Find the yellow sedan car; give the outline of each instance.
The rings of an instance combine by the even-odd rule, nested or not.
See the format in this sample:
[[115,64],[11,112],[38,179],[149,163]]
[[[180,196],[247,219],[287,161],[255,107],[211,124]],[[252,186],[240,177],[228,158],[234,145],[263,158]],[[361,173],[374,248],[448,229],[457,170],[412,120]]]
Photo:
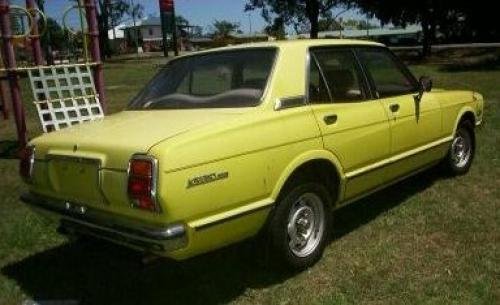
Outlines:
[[371,42],[344,40],[301,40],[250,44],[217,49],[179,57],[169,62],[131,102],[126,110],[99,121],[87,123],[41,136],[31,141],[21,162],[21,173],[29,185],[29,191],[21,199],[40,212],[50,215],[59,222],[61,232],[91,235],[146,252],[183,260],[259,234],[266,237],[267,251],[279,261],[294,268],[305,268],[315,263],[321,256],[327,242],[333,210],[438,163],[449,173],[459,175],[467,172],[472,162],[476,145],[474,130],[483,118],[483,97],[477,92],[433,89],[430,79],[423,77],[419,80],[383,45]]

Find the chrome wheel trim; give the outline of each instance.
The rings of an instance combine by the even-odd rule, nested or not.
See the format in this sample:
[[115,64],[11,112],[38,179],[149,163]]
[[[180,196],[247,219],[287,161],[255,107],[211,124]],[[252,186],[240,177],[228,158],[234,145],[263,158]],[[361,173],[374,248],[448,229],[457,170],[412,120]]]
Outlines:
[[287,227],[289,248],[296,257],[306,257],[312,253],[317,248],[320,243],[324,233],[325,227],[324,207],[322,199],[317,195],[313,193],[304,193],[296,200],[291,209],[289,215]]
[[467,165],[471,156],[471,141],[470,136],[461,130],[459,130],[453,140],[451,148],[451,157],[454,165],[458,168],[462,168]]

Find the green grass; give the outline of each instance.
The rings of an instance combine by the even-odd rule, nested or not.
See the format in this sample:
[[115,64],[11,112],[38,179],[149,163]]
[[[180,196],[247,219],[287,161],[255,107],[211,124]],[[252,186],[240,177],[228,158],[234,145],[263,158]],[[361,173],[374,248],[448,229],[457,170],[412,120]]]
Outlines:
[[[498,304],[500,297],[499,278],[500,136],[500,69],[446,72],[441,66],[411,66],[416,75],[426,74],[433,78],[435,87],[452,88],[472,88],[484,94],[486,99],[485,124],[478,132],[478,148],[475,162],[469,174],[458,178],[444,178],[436,169],[426,172],[335,212],[334,236],[321,261],[311,269],[297,274],[274,271],[257,259],[258,247],[250,241],[180,263],[161,260],[146,266],[142,265],[136,253],[104,243],[89,241],[71,242],[55,233],[55,225],[32,213],[18,201],[18,197],[25,189],[17,174],[17,161],[0,156],[0,304],[21,304],[24,299],[48,300],[67,299],[78,300],[83,304],[371,304]],[[123,108],[125,104],[155,71],[153,61],[106,63],[105,74],[110,111],[115,112]],[[0,122],[0,154],[6,150],[15,137],[12,120]],[[32,106],[27,102],[30,137],[40,132]],[[25,92],[25,101],[31,100],[29,92]]]

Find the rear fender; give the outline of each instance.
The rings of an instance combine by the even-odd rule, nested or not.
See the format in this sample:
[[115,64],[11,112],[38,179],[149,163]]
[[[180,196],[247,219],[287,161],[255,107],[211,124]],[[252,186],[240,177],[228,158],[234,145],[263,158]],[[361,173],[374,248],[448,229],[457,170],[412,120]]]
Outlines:
[[310,161],[317,160],[327,160],[331,162],[335,167],[339,175],[340,184],[339,189],[339,194],[338,198],[343,198],[344,193],[345,177],[343,169],[339,160],[335,155],[328,151],[324,150],[314,150],[312,151],[304,152],[304,153],[296,157],[283,171],[281,175],[277,181],[271,193],[271,198],[276,201],[281,191],[287,180],[294,172],[298,168],[302,165]]

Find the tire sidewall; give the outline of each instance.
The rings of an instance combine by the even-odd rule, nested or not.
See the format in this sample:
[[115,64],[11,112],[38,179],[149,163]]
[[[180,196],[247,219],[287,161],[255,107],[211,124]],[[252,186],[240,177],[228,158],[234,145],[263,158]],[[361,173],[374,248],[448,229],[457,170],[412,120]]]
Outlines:
[[[303,269],[312,265],[321,258],[324,249],[329,239],[329,232],[331,228],[331,199],[329,193],[323,185],[315,182],[299,183],[292,187],[288,191],[277,204],[270,223],[270,229],[271,253],[278,263],[282,263],[295,269]],[[288,235],[287,228],[290,211],[297,199],[304,193],[313,193],[320,197],[323,205],[324,213],[323,212],[324,230],[321,239],[316,247],[308,256],[302,257],[296,256],[291,250],[288,243]]]
[[453,152],[452,151],[452,145],[450,145],[449,151],[447,157],[447,164],[451,174],[456,175],[462,175],[468,172],[472,164],[475,154],[475,143],[474,128],[470,122],[466,121],[467,122],[463,122],[458,126],[453,139],[454,140],[457,134],[461,133],[465,133],[469,137],[470,143],[470,156],[467,163],[463,167],[458,167],[455,163],[452,157]]

